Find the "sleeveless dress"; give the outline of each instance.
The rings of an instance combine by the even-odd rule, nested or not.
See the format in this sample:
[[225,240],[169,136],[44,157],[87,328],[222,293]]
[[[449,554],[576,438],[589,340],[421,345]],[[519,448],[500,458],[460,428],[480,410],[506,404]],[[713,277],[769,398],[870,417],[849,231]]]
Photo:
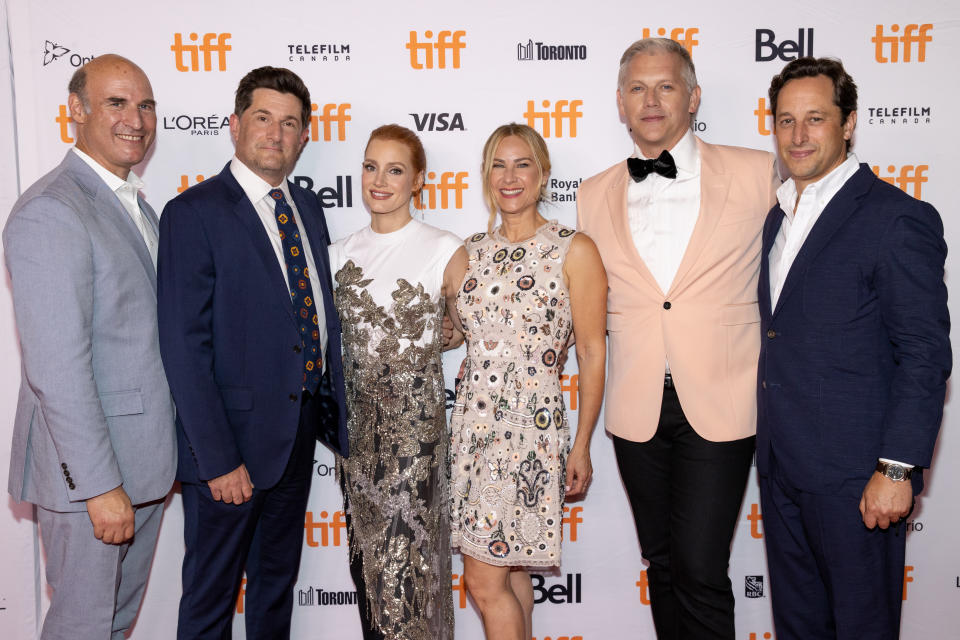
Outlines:
[[458,309],[467,342],[467,359],[451,419],[452,499],[451,520],[454,547],[459,547],[462,553],[496,566],[556,566],[560,564],[561,525],[569,428],[556,366],[558,355],[567,342],[572,327],[569,294],[561,272],[574,232],[552,220],[541,226],[532,238],[512,244],[500,232],[475,234],[465,242],[469,258],[468,270],[458,296]]
[[453,619],[448,509],[449,500],[448,435],[446,426],[445,391],[441,361],[441,324],[445,306],[441,293],[444,268],[462,241],[452,234],[413,220],[396,232],[381,235],[366,227],[329,247],[336,282],[335,301],[342,324],[350,454],[348,459],[338,458],[338,471],[344,491],[353,568],[361,564],[367,604],[366,619],[371,628],[394,640],[429,640],[453,638]]

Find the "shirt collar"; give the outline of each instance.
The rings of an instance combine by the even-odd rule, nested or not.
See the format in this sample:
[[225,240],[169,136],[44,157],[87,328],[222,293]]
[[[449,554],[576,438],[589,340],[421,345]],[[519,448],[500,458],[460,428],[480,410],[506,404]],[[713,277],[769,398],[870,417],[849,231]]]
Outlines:
[[[696,139],[692,131],[688,129],[684,136],[669,151],[674,160],[678,170],[678,175],[686,174],[688,176],[698,173],[699,163],[699,156],[697,152]],[[634,157],[648,160],[635,142],[634,149]]]
[[126,181],[104,167],[90,156],[75,146],[72,151],[90,167],[106,184],[114,193],[124,190],[132,191],[135,194],[146,185],[141,178],[132,171],[129,172]]
[[264,180],[254,172],[238,158],[235,156],[231,159],[230,168],[231,172],[251,202],[255,204],[266,197],[272,189],[277,188],[281,189],[288,203],[292,202],[286,177],[285,176],[278,187],[274,187]]
[[[846,160],[818,181],[808,184],[803,191],[816,198],[817,210],[822,211],[830,201],[842,187],[859,169],[859,161],[853,152],[848,154]],[[789,218],[793,218],[795,208],[798,202],[798,195],[794,179],[790,177],[777,190],[777,197],[781,208]]]

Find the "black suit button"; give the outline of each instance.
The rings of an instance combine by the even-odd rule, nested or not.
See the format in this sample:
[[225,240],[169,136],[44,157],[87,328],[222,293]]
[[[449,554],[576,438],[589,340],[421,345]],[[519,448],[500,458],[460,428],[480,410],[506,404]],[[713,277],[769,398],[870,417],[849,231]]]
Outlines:
[[775,338],[777,334],[775,330],[771,329],[770,328],[767,332],[767,337],[771,339]]
[[301,353],[302,350],[300,345],[296,345],[293,347],[293,351],[298,354]]
[[663,304],[663,308],[668,311],[671,307],[672,306],[670,302],[669,301],[665,301]]
[[765,380],[761,383],[762,388],[765,389],[767,388],[767,384]]
[[288,395],[290,402],[295,402],[297,399],[297,395],[292,393]]

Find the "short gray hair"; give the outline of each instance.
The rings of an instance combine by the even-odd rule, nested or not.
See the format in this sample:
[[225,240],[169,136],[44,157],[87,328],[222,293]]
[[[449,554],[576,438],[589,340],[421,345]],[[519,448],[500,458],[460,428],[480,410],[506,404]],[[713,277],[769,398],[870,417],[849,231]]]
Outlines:
[[678,56],[682,61],[681,76],[690,93],[698,85],[693,61],[688,51],[676,41],[666,38],[651,38],[642,39],[635,42],[626,49],[621,57],[617,84],[618,88],[622,87],[626,76],[627,67],[635,55],[643,53],[651,54],[655,52],[666,53],[672,53]]

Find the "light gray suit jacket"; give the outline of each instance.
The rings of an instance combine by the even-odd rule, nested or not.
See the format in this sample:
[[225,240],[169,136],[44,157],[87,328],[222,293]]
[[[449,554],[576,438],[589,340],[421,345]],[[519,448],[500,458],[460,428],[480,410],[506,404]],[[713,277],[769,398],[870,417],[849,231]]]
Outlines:
[[[149,252],[133,220],[107,185],[79,156],[70,151],[59,166],[32,185],[17,201],[3,230],[3,245],[12,283],[14,306],[22,354],[22,377],[14,428],[8,492],[18,501],[25,500],[54,511],[83,511],[87,499],[122,485],[134,505],[163,498],[172,486],[176,465],[174,409],[159,353],[156,305],[156,273]],[[158,217],[142,198],[139,203],[156,230]]]

